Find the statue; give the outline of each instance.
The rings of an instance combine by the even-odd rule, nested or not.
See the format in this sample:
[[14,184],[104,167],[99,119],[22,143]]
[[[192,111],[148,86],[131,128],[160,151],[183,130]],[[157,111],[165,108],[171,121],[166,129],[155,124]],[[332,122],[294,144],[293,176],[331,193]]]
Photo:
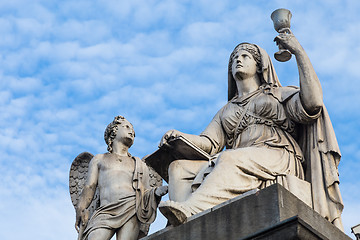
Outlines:
[[343,231],[341,216],[343,205],[338,185],[339,181],[337,168],[340,158],[340,153],[334,132],[326,109],[323,104],[322,90],[319,80],[305,51],[289,28],[278,29],[279,35],[274,39],[283,49],[289,51],[295,56],[299,71],[300,87],[285,87],[281,86],[270,58],[264,49],[255,44],[243,43],[236,46],[229,59],[228,76],[228,103],[218,111],[210,123],[200,135],[193,135],[174,130],[166,132],[160,142],[159,147],[167,146],[170,140],[181,136],[199,148],[211,155],[210,161],[191,160],[185,159],[172,161],[168,169],[169,181],[169,201],[159,203],[159,209],[168,219],[171,225],[179,225],[189,217],[253,189],[261,189],[275,183],[286,185],[286,176],[292,176],[311,183],[311,195],[314,209]]
[[[150,225],[155,219],[157,206],[162,196],[167,193],[167,186],[158,186],[161,184],[151,184],[159,187],[150,187],[150,180],[149,170],[147,166],[143,161],[136,157],[131,156],[128,150],[133,144],[135,133],[132,125],[123,116],[117,116],[107,127],[104,134],[104,138],[108,146],[108,153],[100,154],[94,156],[89,153],[82,153],[74,160],[70,172],[70,191],[73,203],[76,210],[76,220],[75,227],[79,233],[79,239],[98,240],[108,240],[116,233],[118,239],[137,239],[146,235]],[[155,179],[155,182],[161,183],[161,179]],[[83,182],[86,177],[86,183]]]

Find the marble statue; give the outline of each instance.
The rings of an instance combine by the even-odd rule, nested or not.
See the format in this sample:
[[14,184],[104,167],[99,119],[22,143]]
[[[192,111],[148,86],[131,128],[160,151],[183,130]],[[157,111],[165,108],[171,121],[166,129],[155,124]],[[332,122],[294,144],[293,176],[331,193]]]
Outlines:
[[182,159],[173,161],[168,168],[169,182],[169,201],[159,203],[159,209],[168,219],[171,225],[179,225],[189,217],[253,189],[261,189],[275,183],[286,185],[286,176],[293,176],[311,183],[313,208],[336,226],[342,229],[341,214],[343,205],[339,189],[338,166],[340,158],[340,153],[334,131],[323,103],[322,89],[319,80],[305,51],[289,28],[282,28],[275,40],[281,47],[295,56],[298,67],[300,87],[285,87],[280,84],[271,60],[265,50],[255,44],[243,43],[237,45],[230,56],[228,68],[228,102],[217,113],[203,132],[199,135],[186,134],[176,130],[171,130],[165,133],[160,142],[159,148],[167,144],[168,140],[181,136],[211,155],[211,161],[202,161]]
[[[90,240],[108,240],[116,233],[118,239],[130,240],[139,238],[146,235],[150,224],[153,222],[156,216],[156,209],[161,197],[167,193],[167,186],[150,187],[150,181],[151,175],[147,166],[141,159],[131,156],[128,150],[133,144],[135,133],[132,125],[123,116],[117,116],[107,127],[104,134],[104,138],[108,146],[108,153],[100,154],[93,156],[89,153],[82,153],[74,160],[70,172],[70,192],[76,211],[76,221],[75,226],[79,233],[79,239]],[[85,179],[85,182],[79,183]]]

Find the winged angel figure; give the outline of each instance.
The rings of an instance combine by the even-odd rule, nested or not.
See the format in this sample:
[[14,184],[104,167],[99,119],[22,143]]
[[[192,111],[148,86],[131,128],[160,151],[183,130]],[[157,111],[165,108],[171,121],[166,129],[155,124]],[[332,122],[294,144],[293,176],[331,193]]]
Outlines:
[[131,156],[128,150],[134,142],[135,133],[132,125],[123,116],[117,116],[107,127],[104,134],[104,139],[108,146],[108,153],[93,155],[87,152],[80,153],[74,160],[71,166],[69,180],[69,188],[72,202],[76,211],[76,220],[75,227],[79,234],[77,240],[108,240],[116,233],[118,239],[137,239],[147,235],[150,224],[155,220],[157,206],[162,196],[167,193],[167,186],[162,186],[162,179],[156,172],[148,167],[141,159]]

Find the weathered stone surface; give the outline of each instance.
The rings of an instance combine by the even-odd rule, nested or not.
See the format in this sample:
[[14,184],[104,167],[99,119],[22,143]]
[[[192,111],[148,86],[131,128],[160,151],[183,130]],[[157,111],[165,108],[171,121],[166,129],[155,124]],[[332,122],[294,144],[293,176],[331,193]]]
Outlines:
[[137,239],[141,236],[147,235],[150,224],[155,220],[156,214],[156,208],[159,198],[167,193],[167,186],[160,186],[161,178],[153,171],[151,172],[147,165],[139,158],[131,156],[128,150],[132,146],[135,137],[135,133],[131,123],[127,121],[124,117],[119,115],[115,117],[113,121],[107,127],[104,134],[104,139],[108,147],[108,153],[93,155],[89,153],[82,153],[75,159],[71,167],[69,179],[69,185],[71,198],[76,211],[76,221],[75,226],[78,231],[78,240],[105,240],[110,238],[116,233],[118,239]]
[[[340,229],[343,229],[341,218],[343,204],[339,187],[338,166],[341,155],[330,119],[323,102],[321,84],[304,49],[290,29],[290,10],[279,9],[271,16],[280,35],[274,37],[277,44],[291,56],[291,52],[295,57],[299,72],[299,87],[282,87],[271,59],[265,50],[258,45],[244,42],[237,45],[230,55],[228,67],[228,102],[218,112],[200,135],[189,134],[174,130],[167,131],[160,141],[159,146],[166,155],[177,155],[176,144],[172,145],[172,140],[180,137],[210,155],[210,161],[206,161],[208,157],[187,157],[182,155],[170,162],[154,155],[156,165],[160,165],[159,169],[168,180],[169,188],[169,201],[159,203],[159,209],[172,226],[178,226],[191,216],[213,207],[252,189],[261,189],[275,183],[279,183],[301,199]],[[279,60],[286,61],[281,51]],[[299,184],[298,179],[302,179],[304,184]]]
[[215,207],[205,213],[193,216],[186,223],[174,228],[167,228],[153,234],[142,240],[152,240],[150,239],[162,240],[166,239],[179,240],[198,239],[196,240],[209,239],[339,239],[351,239],[340,230],[280,185],[276,184],[269,187],[246,196],[240,196],[225,203]]

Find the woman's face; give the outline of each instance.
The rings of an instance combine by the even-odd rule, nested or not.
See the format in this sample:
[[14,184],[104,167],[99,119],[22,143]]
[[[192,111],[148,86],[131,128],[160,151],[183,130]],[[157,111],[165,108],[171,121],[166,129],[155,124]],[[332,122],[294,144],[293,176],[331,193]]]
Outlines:
[[232,57],[232,64],[231,66],[232,74],[235,80],[240,80],[248,78],[253,76],[258,73],[257,72],[257,65],[255,60],[252,55],[248,51],[241,49]]

